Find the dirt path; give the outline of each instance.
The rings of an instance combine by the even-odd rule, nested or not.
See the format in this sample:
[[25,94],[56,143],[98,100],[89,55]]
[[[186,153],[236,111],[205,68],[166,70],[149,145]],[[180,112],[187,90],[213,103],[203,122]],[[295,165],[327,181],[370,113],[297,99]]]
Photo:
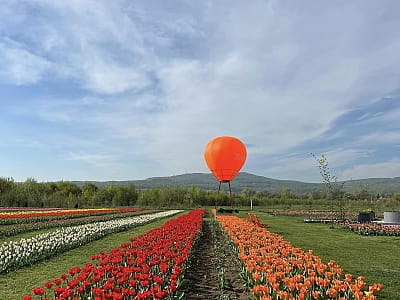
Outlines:
[[209,219],[203,220],[203,233],[200,239],[199,244],[194,253],[192,264],[185,276],[185,281],[182,288],[185,294],[184,299],[190,300],[203,299],[230,299],[247,300],[252,298],[252,293],[248,291],[244,281],[240,276],[240,270],[235,260],[236,256],[223,233],[218,225]]

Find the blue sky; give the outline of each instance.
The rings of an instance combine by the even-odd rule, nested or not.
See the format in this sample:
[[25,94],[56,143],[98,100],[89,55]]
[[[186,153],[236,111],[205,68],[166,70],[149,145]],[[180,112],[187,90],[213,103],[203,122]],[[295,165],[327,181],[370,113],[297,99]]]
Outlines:
[[0,7],[0,176],[22,181],[29,177],[42,181],[75,180],[124,180],[173,175],[192,172],[209,172],[203,160],[203,150],[208,141],[217,136],[230,135],[240,138],[247,146],[248,156],[243,171],[273,178],[317,182],[321,181],[316,162],[309,153],[326,155],[333,174],[341,180],[375,177],[400,177],[400,1],[151,1],[109,0],[99,1],[4,0]]

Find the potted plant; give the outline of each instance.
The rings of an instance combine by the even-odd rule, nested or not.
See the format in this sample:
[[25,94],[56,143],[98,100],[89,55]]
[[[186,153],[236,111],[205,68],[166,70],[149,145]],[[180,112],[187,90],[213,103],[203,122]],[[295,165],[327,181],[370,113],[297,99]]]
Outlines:
[[364,210],[359,212],[358,217],[358,222],[362,223],[371,222],[375,219],[375,212],[370,209],[366,210]]

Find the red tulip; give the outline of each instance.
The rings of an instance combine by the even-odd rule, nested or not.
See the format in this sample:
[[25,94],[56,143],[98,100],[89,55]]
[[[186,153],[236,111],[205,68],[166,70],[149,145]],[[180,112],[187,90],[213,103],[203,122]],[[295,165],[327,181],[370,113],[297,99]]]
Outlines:
[[[80,299],[79,295],[86,297],[90,296],[94,300],[120,300],[124,298],[147,299],[162,299],[177,290],[177,284],[183,270],[183,266],[188,258],[196,236],[201,228],[202,218],[205,210],[194,210],[188,214],[167,222],[162,227],[154,229],[137,237],[130,239],[130,243],[121,244],[121,247],[112,249],[109,254],[102,251],[97,255],[91,257],[92,263],[87,263],[84,268],[70,268],[67,274],[63,274],[58,278],[54,280],[55,287],[53,291],[55,300],[72,299]],[[53,286],[53,282],[48,282],[44,285],[49,289]],[[32,300],[28,298],[23,300]],[[140,290],[139,294],[136,289]]]
[[35,295],[37,295],[41,296],[45,294],[45,290],[42,288],[33,288],[32,290]]

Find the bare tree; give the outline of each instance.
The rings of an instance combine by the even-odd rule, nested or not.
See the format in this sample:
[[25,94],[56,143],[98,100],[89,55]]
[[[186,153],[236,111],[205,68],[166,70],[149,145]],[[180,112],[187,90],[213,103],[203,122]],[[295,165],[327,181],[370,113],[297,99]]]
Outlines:
[[337,176],[332,175],[329,168],[328,163],[326,156],[323,153],[320,158],[313,153],[310,154],[317,160],[319,170],[323,180],[323,182],[326,186],[329,194],[330,202],[330,209],[332,221],[332,226],[335,219],[335,206],[339,207],[338,208],[338,214],[336,219],[343,220],[344,218],[344,197],[343,199],[344,191],[344,186],[345,182],[339,182]]

